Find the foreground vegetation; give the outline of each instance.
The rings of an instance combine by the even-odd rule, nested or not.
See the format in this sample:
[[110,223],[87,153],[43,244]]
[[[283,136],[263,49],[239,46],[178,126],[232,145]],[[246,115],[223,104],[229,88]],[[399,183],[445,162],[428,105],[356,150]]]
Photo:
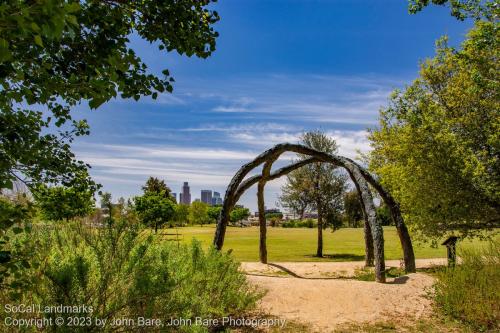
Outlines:
[[[270,261],[349,261],[364,260],[364,249],[363,228],[343,228],[334,232],[328,231],[324,233],[324,258],[315,257],[317,241],[317,231],[313,228],[268,228],[268,256]],[[226,234],[224,250],[232,249],[232,254],[237,261],[259,261],[259,232],[258,227],[229,227]],[[164,229],[159,233],[160,237],[174,240],[178,237],[182,242],[189,243],[193,239],[199,240],[205,248],[209,247],[213,240],[215,224],[199,227],[189,227]],[[402,259],[402,253],[395,226],[384,227],[385,251],[385,259]],[[414,243],[416,258],[446,258],[446,250],[444,246],[431,247],[431,243]],[[466,249],[485,246],[489,243],[475,239],[473,240],[465,240],[459,243],[457,247]]]
[[449,268],[437,274],[438,280],[435,286],[435,298],[438,308],[442,313],[462,322],[474,329],[482,331],[489,329],[500,329],[500,242],[497,241],[482,249],[470,249],[461,251],[462,263],[454,268]]
[[[199,316],[206,319],[240,315],[253,308],[260,294],[248,286],[244,275],[238,271],[239,264],[229,256],[213,249],[203,250],[199,242],[194,241],[188,244],[177,244],[146,235],[139,226],[127,223],[117,223],[110,227],[92,228],[75,221],[71,223],[39,226],[34,227],[28,240],[22,233],[15,240],[21,250],[33,245],[37,247],[25,267],[16,271],[13,276],[7,277],[7,283],[12,279],[37,282],[24,284],[21,289],[9,288],[1,290],[0,297],[3,304],[38,304],[42,307],[49,306],[85,305],[93,309],[91,313],[79,313],[84,317],[100,318],[109,322],[117,318],[133,318],[142,317],[166,321],[172,318],[194,319]],[[201,332],[208,331],[209,327],[189,326],[172,327],[170,331]],[[81,327],[81,331],[109,331],[114,327],[99,328],[94,321]],[[10,313],[9,316],[29,319],[34,315],[30,313]],[[59,316],[75,317],[74,314],[47,313],[42,315],[48,318]],[[69,327],[61,327],[62,332]]]

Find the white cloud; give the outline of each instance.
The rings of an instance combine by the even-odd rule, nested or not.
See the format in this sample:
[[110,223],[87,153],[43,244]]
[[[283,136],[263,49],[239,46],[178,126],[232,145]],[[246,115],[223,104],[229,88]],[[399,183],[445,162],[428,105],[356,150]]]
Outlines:
[[205,149],[192,147],[172,146],[141,146],[119,145],[101,145],[103,149],[112,151],[132,154],[139,157],[160,158],[182,158],[192,160],[237,160],[250,159],[254,157],[255,153],[247,151],[240,151],[220,149]]

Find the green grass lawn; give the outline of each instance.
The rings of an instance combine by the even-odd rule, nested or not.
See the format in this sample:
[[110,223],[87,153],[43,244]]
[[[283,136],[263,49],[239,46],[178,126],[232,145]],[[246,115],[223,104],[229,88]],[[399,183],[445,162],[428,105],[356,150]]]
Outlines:
[[[268,234],[267,241],[269,261],[351,261],[364,260],[364,241],[362,228],[343,228],[333,233],[328,229],[323,232],[325,258],[317,258],[313,256],[316,251],[317,229],[301,228],[276,228],[268,227]],[[244,228],[228,226],[225,239],[224,250],[232,249],[234,257],[240,261],[258,261],[258,251],[259,231],[258,227],[248,227]],[[180,239],[185,242],[190,242],[192,238],[199,239],[206,248],[212,243],[216,225],[207,225],[202,227],[185,227],[174,229],[164,229],[158,232],[168,239],[177,239],[174,234],[178,231]],[[402,253],[395,227],[384,227],[385,251],[386,259],[402,259]],[[414,249],[417,258],[427,258],[446,257],[446,250],[444,246],[433,248],[428,244],[414,243]],[[487,242],[465,240],[457,245],[458,249],[481,246]]]

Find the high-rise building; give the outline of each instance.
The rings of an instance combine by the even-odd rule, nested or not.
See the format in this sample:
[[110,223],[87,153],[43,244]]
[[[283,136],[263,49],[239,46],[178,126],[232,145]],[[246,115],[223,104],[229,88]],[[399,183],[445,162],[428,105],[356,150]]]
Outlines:
[[177,201],[177,193],[173,193],[172,191],[171,195],[175,201],[176,203]]
[[188,184],[188,182],[184,182],[182,189],[182,193],[180,193],[180,198],[179,202],[187,205],[191,204],[191,199],[190,188]]
[[209,205],[212,205],[212,191],[210,190],[201,190],[201,201]]
[[212,200],[212,204],[213,206],[218,205],[222,205],[222,199],[219,192],[214,191],[213,193]]

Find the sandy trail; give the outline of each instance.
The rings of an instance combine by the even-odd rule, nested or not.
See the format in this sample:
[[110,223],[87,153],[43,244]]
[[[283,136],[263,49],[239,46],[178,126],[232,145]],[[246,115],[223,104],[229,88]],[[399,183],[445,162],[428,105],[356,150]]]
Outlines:
[[[250,282],[267,290],[267,293],[258,306],[264,311],[275,316],[305,324],[320,332],[330,332],[340,325],[350,322],[359,323],[382,321],[389,318],[420,318],[429,314],[431,310],[431,301],[425,296],[435,280],[428,275],[421,273],[412,274],[394,279],[388,279],[388,283],[384,284],[346,279],[337,279],[327,276],[349,276],[358,268],[364,267],[362,262],[319,263],[315,262],[291,263],[276,263],[277,267],[282,267],[293,274],[284,276],[280,269],[275,266],[247,262],[242,264],[242,269],[249,273],[248,278]],[[445,259],[417,260],[417,267],[426,267],[445,263]],[[399,261],[386,261],[386,267],[394,266],[399,267]]]

